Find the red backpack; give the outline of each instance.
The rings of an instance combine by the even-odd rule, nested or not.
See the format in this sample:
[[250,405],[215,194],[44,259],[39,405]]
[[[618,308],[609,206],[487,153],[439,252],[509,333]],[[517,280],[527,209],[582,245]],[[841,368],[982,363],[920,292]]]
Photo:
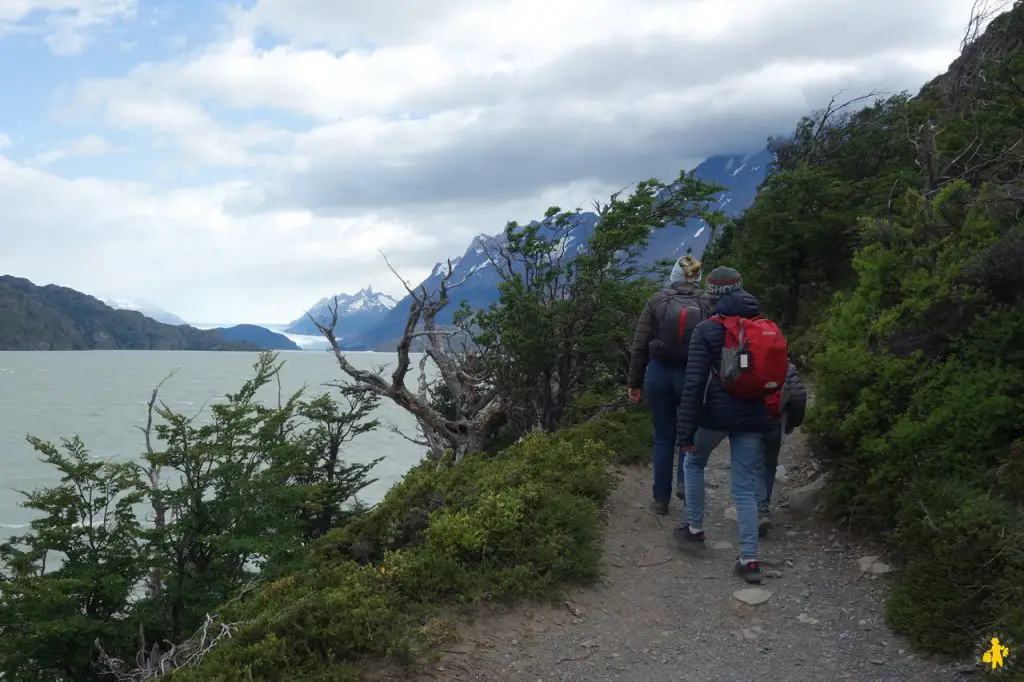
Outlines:
[[725,390],[736,397],[747,399],[763,399],[773,417],[779,417],[782,393],[788,370],[789,358],[787,341],[775,322],[763,317],[750,318],[716,315],[711,318],[724,326],[725,336],[718,376]]

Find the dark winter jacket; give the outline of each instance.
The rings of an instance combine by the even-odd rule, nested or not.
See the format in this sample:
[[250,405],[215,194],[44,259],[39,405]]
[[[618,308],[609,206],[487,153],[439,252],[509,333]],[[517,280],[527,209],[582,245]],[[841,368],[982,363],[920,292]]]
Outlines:
[[712,304],[706,292],[694,283],[678,281],[653,294],[647,302],[638,320],[632,346],[628,380],[628,388],[642,388],[647,366],[650,359],[650,341],[656,337],[659,309],[666,305],[670,296],[677,294],[689,295],[696,298],[706,317],[712,313]]
[[787,434],[802,425],[805,416],[807,400],[807,392],[795,364],[789,363],[782,400],[782,414],[784,429]]
[[[677,443],[679,447],[692,445],[698,427],[719,431],[768,432],[777,422],[771,417],[763,399],[746,399],[735,397],[726,391],[713,371],[720,370],[721,354],[725,339],[725,329],[719,322],[710,319],[702,322],[695,328],[690,343],[685,381],[677,415]],[[745,290],[737,290],[718,297],[714,312],[726,316],[757,317],[760,313],[759,301]]]

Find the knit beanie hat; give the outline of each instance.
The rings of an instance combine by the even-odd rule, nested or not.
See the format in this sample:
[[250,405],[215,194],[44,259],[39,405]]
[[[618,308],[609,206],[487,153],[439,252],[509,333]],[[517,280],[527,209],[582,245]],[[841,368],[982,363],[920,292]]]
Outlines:
[[715,296],[721,296],[742,288],[742,279],[740,273],[735,269],[723,266],[715,268],[709,275],[705,289],[709,294]]
[[670,284],[681,281],[690,282],[694,282],[699,279],[701,270],[701,262],[691,255],[684,255],[676,261],[670,274],[669,279]]

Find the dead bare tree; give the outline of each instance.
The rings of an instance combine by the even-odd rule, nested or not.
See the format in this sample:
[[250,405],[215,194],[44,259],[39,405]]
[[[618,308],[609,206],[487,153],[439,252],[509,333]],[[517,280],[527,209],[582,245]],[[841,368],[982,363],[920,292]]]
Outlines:
[[[440,464],[450,452],[457,464],[465,456],[479,451],[505,409],[505,403],[483,377],[474,371],[471,354],[455,352],[450,343],[453,336],[465,333],[463,329],[441,328],[437,322],[438,314],[450,303],[449,291],[464,283],[465,279],[452,283],[453,265],[448,261],[436,293],[428,291],[424,285],[411,287],[384,257],[387,266],[403,284],[412,302],[402,334],[396,346],[397,361],[389,381],[381,372],[358,369],[347,358],[335,333],[338,320],[337,300],[327,307],[327,319],[323,321],[309,317],[329,343],[342,372],[358,384],[393,402],[416,418],[420,434],[419,439],[402,435],[415,444],[425,447]],[[443,384],[454,403],[454,416],[445,415],[431,404],[431,383],[427,378],[427,360],[433,363]],[[413,344],[426,355],[419,362],[420,373],[417,390],[407,388],[406,380],[412,365]]]

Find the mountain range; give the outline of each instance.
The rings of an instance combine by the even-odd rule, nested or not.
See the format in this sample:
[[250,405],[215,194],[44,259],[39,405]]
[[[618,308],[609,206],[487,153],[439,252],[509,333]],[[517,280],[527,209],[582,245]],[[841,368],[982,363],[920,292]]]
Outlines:
[[[351,350],[389,350],[401,335],[412,301],[409,295],[396,303],[368,287],[353,295],[339,294],[339,313],[336,331],[343,348]],[[728,217],[738,216],[751,205],[772,161],[771,151],[764,149],[754,155],[725,155],[710,157],[694,169],[694,177],[725,187],[712,207],[720,210]],[[464,300],[475,310],[497,302],[499,278],[487,256],[488,250],[500,244],[505,235],[481,235],[474,238],[463,255],[453,259],[453,282],[465,279],[451,303],[438,319],[438,324],[449,324],[459,301]],[[702,219],[693,218],[680,225],[670,225],[654,232],[640,261],[648,265],[676,258],[689,252],[700,258],[711,236],[708,226]],[[566,238],[568,256],[574,255],[586,243],[597,222],[597,215],[591,212],[582,212],[578,223]],[[444,263],[436,263],[429,277],[421,284],[429,291],[436,291],[443,275]],[[291,333],[316,334],[315,326],[305,317],[293,322],[285,331]],[[318,319],[330,298],[325,298],[309,309]]]

